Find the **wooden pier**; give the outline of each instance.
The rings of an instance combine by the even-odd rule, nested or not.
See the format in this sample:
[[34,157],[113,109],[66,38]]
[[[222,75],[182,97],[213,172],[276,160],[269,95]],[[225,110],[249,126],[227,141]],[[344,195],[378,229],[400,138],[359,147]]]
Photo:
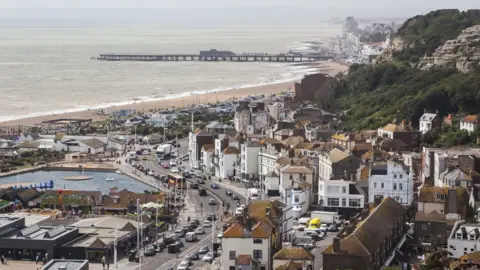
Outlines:
[[117,61],[219,61],[242,62],[310,62],[333,59],[335,57],[328,55],[281,55],[283,54],[275,55],[269,55],[265,54],[261,55],[253,54],[255,55],[239,55],[217,56],[205,56],[194,54],[176,54],[154,55],[124,54],[101,54],[97,57],[92,57],[92,60]]

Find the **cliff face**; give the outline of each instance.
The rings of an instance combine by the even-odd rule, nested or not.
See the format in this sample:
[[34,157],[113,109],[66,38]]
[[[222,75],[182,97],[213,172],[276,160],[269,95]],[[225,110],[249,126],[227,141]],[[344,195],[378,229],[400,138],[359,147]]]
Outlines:
[[456,39],[446,41],[444,45],[439,47],[430,57],[425,57],[420,61],[419,66],[420,68],[426,70],[435,67],[447,67],[454,68],[464,73],[472,71],[479,67],[480,61],[480,25],[476,25],[463,30]]
[[380,56],[378,57],[377,62],[387,62],[393,60],[394,53],[402,51],[406,46],[405,40],[401,37],[394,37],[390,44],[388,48],[384,50]]

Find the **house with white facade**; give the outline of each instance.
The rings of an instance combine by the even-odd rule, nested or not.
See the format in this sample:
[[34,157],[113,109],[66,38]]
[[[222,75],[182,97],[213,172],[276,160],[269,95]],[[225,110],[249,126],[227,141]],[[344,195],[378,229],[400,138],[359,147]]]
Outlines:
[[41,138],[40,134],[36,133],[23,133],[19,135],[18,142],[21,143],[25,141],[33,141],[37,140]]
[[201,152],[202,159],[201,166],[202,171],[208,174],[214,174],[213,161],[214,145],[212,144],[206,144],[202,147]]
[[280,152],[282,148],[282,142],[272,138],[267,138],[260,141],[261,144],[265,146],[265,148],[261,148],[261,150],[258,154],[257,159],[258,172],[260,180],[263,184],[264,189],[263,192],[269,196],[279,196],[280,178],[280,169],[279,171],[280,166],[276,161],[281,157]]
[[288,206],[292,206],[293,215],[297,218],[305,214],[311,205],[313,196],[312,189],[314,178],[314,170],[305,165],[288,164],[280,168],[280,192],[281,202]]
[[471,133],[475,132],[480,126],[480,114],[475,114],[477,115],[468,115],[463,118],[460,122],[460,130],[465,130]]
[[369,203],[373,203],[377,200],[380,200],[387,197],[391,197],[404,206],[410,206],[413,200],[413,188],[414,186],[412,174],[405,165],[394,162],[388,162],[375,164],[370,168],[368,191]]
[[480,224],[474,224],[466,223],[463,219],[455,223],[454,227],[449,236],[448,241],[447,250],[451,253],[450,257],[457,259],[469,253],[480,251]]
[[465,170],[461,168],[448,167],[445,171],[440,174],[438,185],[440,187],[456,187],[460,186],[464,187],[468,187],[470,188],[473,184],[473,178],[470,172],[465,172]]
[[224,231],[221,241],[222,251],[220,259],[223,269],[238,269],[236,263],[237,259],[241,256],[249,255],[259,262],[258,270],[267,270],[272,269],[271,260],[272,256],[280,249],[281,237],[280,238],[281,229],[271,220],[281,220],[282,214],[282,210],[278,208],[274,202],[263,200],[254,200],[249,203],[246,210],[247,214],[236,216]]
[[326,211],[336,212],[341,214],[345,217],[351,216],[365,208],[365,196],[362,190],[355,185],[355,182],[346,180],[318,180],[318,204]]
[[428,113],[426,112],[420,117],[419,122],[419,131],[423,134],[424,134],[431,130],[431,129],[440,127],[441,122],[440,120],[440,116],[438,115],[438,111],[435,113]]
[[201,150],[204,144],[212,144],[214,143],[214,139],[213,135],[207,132],[198,130],[197,131],[189,133],[189,142],[188,146],[189,150],[189,163],[192,168],[196,169],[200,169],[201,167],[200,160],[201,162]]
[[245,180],[250,180],[258,178],[258,168],[259,170],[258,161],[258,154],[266,147],[259,142],[255,141],[251,141],[241,145],[241,155],[240,168],[241,178]]
[[238,172],[236,172],[236,167],[240,160],[240,151],[237,147],[230,146],[226,148],[220,153],[219,160],[219,173],[218,177],[223,178],[227,178],[235,176]]
[[421,171],[421,178],[423,182],[428,179],[431,179],[435,186],[440,186],[440,174],[445,171],[448,167],[456,167],[457,165],[464,168],[467,167],[472,167],[468,163],[473,159],[470,157],[480,158],[480,148],[467,148],[463,147],[447,148],[428,148],[424,147],[422,152],[423,160],[423,167]]

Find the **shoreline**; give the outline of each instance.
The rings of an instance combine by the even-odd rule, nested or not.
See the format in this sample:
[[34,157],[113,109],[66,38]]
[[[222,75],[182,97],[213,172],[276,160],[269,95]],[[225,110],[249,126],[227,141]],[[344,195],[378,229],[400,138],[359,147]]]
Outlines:
[[[219,91],[207,91],[198,94],[192,93],[185,93],[185,96],[144,101],[121,105],[106,106],[103,108],[98,108],[61,113],[54,113],[45,115],[22,118],[0,122],[0,126],[16,126],[20,125],[29,126],[40,124],[43,122],[62,118],[83,119],[92,119],[92,121],[100,121],[108,119],[109,115],[97,114],[104,109],[108,113],[123,109],[133,109],[142,112],[148,112],[152,110],[178,108],[182,108],[190,105],[223,102],[236,98],[243,98],[252,95],[267,95],[276,94],[285,91],[293,91],[295,82],[299,79],[293,79],[286,82],[280,82],[256,86],[237,88]],[[348,71],[348,66],[334,61],[318,61],[320,62],[308,63],[306,66],[317,69],[316,73],[322,73],[328,75],[333,76],[340,72]],[[309,74],[307,71],[304,75]]]

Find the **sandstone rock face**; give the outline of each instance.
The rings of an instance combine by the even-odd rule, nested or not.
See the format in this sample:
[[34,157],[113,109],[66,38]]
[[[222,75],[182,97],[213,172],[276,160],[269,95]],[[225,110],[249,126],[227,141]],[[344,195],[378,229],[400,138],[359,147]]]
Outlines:
[[476,25],[462,31],[458,37],[454,40],[448,40],[444,45],[440,47],[429,57],[424,57],[419,64],[419,68],[426,70],[435,67],[448,67],[455,68],[461,72],[469,72],[479,67],[480,59],[480,25]]
[[388,48],[384,50],[377,60],[379,62],[385,62],[390,61],[393,59],[393,55],[395,52],[402,51],[406,46],[404,39],[400,37],[395,37],[391,42],[388,47]]

